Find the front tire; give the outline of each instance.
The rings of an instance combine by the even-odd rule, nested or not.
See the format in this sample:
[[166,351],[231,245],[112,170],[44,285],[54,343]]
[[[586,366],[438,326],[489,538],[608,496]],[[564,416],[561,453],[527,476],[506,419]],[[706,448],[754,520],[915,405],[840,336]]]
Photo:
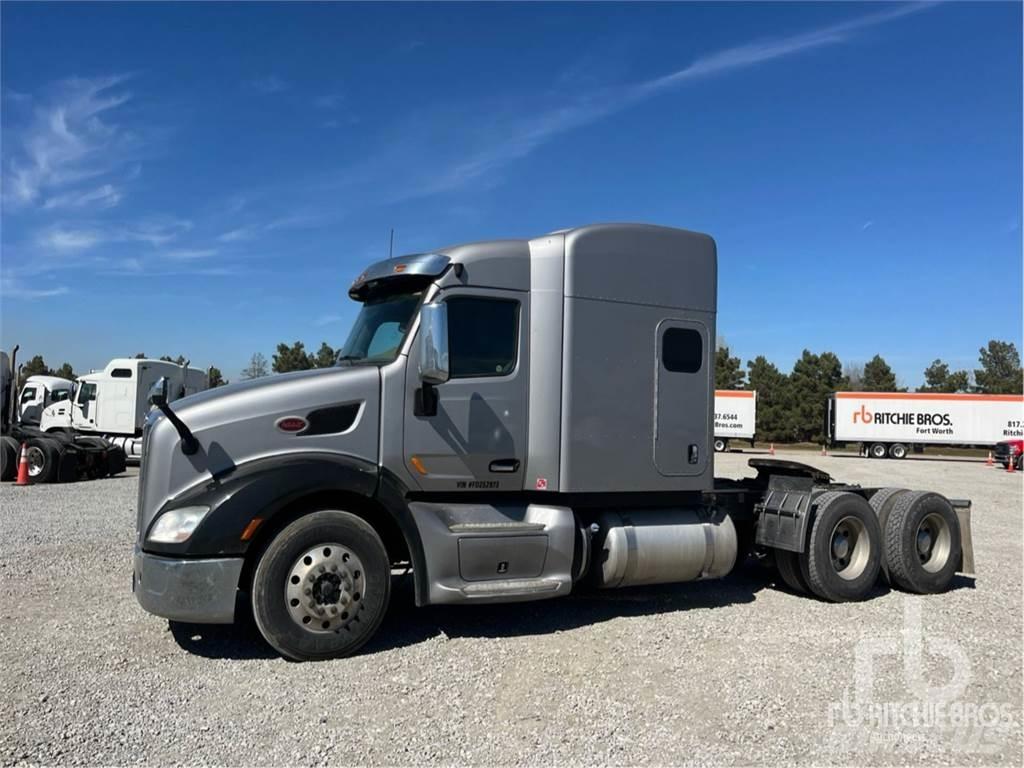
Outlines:
[[301,517],[278,533],[261,556],[254,575],[252,594],[253,613],[258,628],[266,641],[283,656],[299,661],[338,658],[352,654],[373,636],[384,617],[390,597],[390,561],[381,539],[367,522],[353,514],[341,511],[325,510]]
[[882,534],[876,514],[864,497],[848,492],[832,491],[824,494],[814,501],[817,509],[808,543],[806,557],[801,559],[801,567],[806,569],[804,576],[812,592],[822,599],[832,602],[856,601],[865,598],[877,581],[882,559]]
[[33,484],[55,482],[58,476],[60,460],[60,448],[55,441],[44,438],[33,438],[27,441],[27,449],[29,482]]

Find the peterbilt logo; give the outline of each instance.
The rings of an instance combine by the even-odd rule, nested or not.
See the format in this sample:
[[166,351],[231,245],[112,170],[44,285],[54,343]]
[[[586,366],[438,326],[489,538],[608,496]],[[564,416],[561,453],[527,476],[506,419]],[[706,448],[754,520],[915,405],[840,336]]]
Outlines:
[[296,434],[301,432],[308,428],[309,424],[303,417],[295,416],[280,417],[275,423],[275,427],[279,430],[291,434]]

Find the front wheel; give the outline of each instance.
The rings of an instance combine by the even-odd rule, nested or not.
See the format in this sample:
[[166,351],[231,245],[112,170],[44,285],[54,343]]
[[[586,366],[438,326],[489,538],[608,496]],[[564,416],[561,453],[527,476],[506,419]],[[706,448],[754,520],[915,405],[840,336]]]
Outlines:
[[327,510],[307,515],[290,524],[272,540],[260,558],[253,580],[252,602],[255,621],[265,640],[284,656],[300,661],[336,658],[352,654],[373,636],[383,619],[390,598],[390,563],[381,539],[367,522],[351,513]]
[[55,441],[44,438],[31,438],[27,443],[28,472],[30,484],[55,482],[58,477],[60,458],[60,449]]

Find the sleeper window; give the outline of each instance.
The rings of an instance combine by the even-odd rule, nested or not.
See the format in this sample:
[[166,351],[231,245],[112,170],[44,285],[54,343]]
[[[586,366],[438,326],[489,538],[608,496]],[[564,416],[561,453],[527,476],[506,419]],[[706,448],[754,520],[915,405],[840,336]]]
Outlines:
[[679,373],[695,373],[700,370],[702,363],[702,339],[700,333],[692,329],[680,328],[669,328],[664,332],[662,340],[662,362],[667,371]]
[[448,299],[449,354],[451,378],[459,378],[487,376],[505,376],[515,369],[518,343],[519,303],[511,300],[464,296]]

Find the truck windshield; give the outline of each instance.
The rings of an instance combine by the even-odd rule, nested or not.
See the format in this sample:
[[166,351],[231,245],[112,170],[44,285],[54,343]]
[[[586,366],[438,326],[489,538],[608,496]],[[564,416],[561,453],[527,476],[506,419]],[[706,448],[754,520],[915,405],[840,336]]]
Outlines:
[[371,298],[365,302],[339,355],[338,360],[340,364],[389,362],[394,360],[411,325],[416,310],[421,300],[422,291]]

